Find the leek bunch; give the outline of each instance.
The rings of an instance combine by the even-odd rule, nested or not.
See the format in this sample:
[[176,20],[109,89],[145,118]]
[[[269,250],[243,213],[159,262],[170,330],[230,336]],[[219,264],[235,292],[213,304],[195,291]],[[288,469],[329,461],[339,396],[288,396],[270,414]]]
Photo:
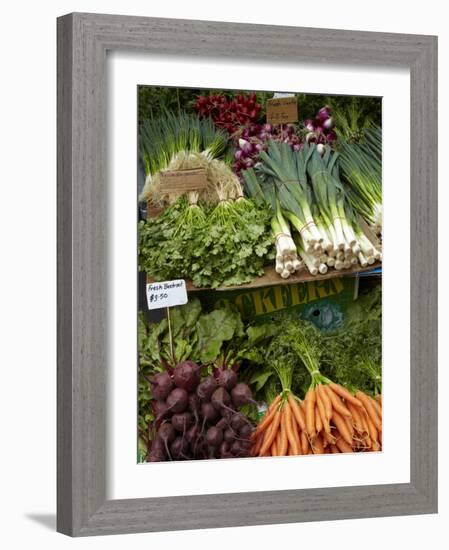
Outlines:
[[345,182],[348,187],[348,198],[353,207],[372,227],[376,233],[380,233],[382,226],[382,164],[381,131],[378,126],[364,132],[365,139],[364,143],[351,144],[347,142],[342,142],[340,148],[340,164]]
[[272,227],[276,236],[281,235],[283,240],[276,238],[276,269],[283,277],[287,277],[296,270],[292,262],[285,261],[282,245],[293,247],[288,239],[293,240],[296,250],[287,254],[293,254],[300,267],[304,263],[312,275],[325,274],[330,266],[338,270],[347,269],[360,264],[363,268],[381,259],[381,253],[367,237],[360,226],[358,219],[339,176],[339,155],[327,147],[320,153],[315,145],[305,145],[301,151],[292,151],[288,144],[270,142],[267,152],[262,152],[260,156],[261,162],[256,169],[249,169],[242,172],[248,194],[255,200],[263,201],[271,206],[273,216]]

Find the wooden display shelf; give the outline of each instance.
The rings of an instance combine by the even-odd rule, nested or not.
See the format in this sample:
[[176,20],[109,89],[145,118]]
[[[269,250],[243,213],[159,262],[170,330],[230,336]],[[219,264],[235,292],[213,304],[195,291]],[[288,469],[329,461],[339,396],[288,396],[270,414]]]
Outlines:
[[[252,288],[257,288],[273,286],[283,284],[291,284],[322,280],[338,277],[356,276],[360,273],[368,272],[373,270],[382,266],[382,262],[376,261],[375,263],[364,268],[357,266],[353,268],[338,271],[331,267],[326,274],[319,274],[315,276],[311,275],[305,268],[293,274],[289,278],[284,279],[276,272],[274,267],[270,266],[265,269],[265,273],[250,283],[240,285],[219,287],[215,289],[208,287],[199,288],[193,285],[192,281],[186,279],[186,287],[188,291],[212,290],[221,291],[225,291]],[[155,282],[153,278],[147,276],[147,283]]]

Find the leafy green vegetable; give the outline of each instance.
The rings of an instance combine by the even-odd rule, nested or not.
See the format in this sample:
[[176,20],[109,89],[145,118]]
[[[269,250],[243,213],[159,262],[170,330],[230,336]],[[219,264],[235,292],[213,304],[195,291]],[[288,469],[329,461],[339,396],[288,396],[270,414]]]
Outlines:
[[[264,265],[275,256],[270,227],[270,215],[267,208],[260,207],[256,208],[249,200],[242,199],[249,207],[241,208],[226,200],[213,207],[191,205],[182,197],[157,217],[139,223],[139,269],[157,280],[165,280],[179,277],[192,279],[194,285],[199,288],[206,287],[232,286],[250,282],[262,274]],[[186,223],[186,210],[192,208],[204,208],[205,223]]]
[[343,326],[335,333],[328,337],[323,337],[323,353],[321,363],[321,369],[322,373],[351,389],[357,388],[369,393],[381,392],[382,337],[381,310],[381,285],[377,285],[374,289],[361,296],[352,304],[347,313],[347,319]]

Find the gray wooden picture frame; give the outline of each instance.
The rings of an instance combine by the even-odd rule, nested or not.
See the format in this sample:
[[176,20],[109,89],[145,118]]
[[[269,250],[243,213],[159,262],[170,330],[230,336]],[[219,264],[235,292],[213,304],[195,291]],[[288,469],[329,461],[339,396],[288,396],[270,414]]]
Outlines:
[[[237,526],[432,513],[437,512],[437,37],[430,36],[366,32],[74,13],[57,20],[58,40],[58,326],[57,531],[75,536]],[[255,59],[381,65],[410,68],[411,78],[411,381],[411,450],[411,483],[347,487],[118,500],[106,500],[106,405],[105,390],[108,364],[106,322],[108,313],[107,290],[107,252],[106,195],[108,191],[106,173],[106,54],[108,50],[130,50],[149,53],[237,59],[243,55]]]

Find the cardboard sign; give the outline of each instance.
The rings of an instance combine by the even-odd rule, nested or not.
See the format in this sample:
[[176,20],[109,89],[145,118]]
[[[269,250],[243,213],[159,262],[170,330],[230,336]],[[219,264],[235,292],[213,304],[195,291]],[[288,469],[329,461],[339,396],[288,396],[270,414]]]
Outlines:
[[163,171],[161,173],[163,188],[168,193],[181,193],[203,189],[207,186],[206,170],[203,168],[198,168],[198,169]]
[[163,282],[147,283],[146,287],[147,301],[148,307],[150,310],[176,306],[186,304],[188,300],[187,295],[185,280],[173,280]]
[[275,97],[267,100],[266,113],[267,122],[271,124],[276,125],[297,122],[298,120],[298,109],[296,96],[291,97]]

